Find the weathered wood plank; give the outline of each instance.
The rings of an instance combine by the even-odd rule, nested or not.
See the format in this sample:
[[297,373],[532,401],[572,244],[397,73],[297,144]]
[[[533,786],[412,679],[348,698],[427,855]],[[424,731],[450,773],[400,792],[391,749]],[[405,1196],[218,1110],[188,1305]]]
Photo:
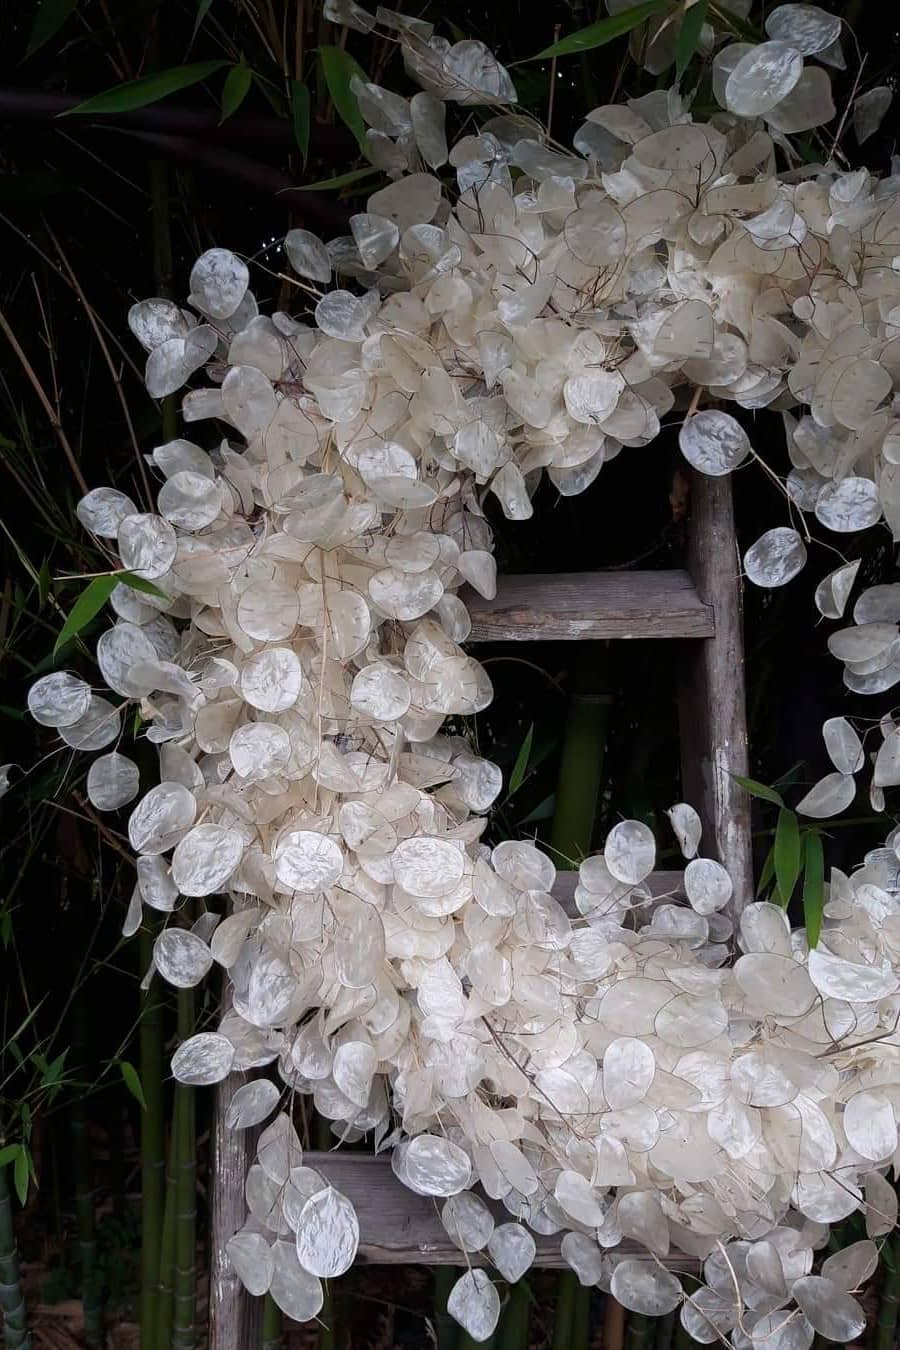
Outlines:
[[225,1118],[232,1095],[246,1080],[245,1074],[231,1074],[215,1091],[210,1172],[210,1255],[209,1350],[252,1350],[260,1344],[262,1324],[262,1300],[248,1295],[232,1266],[226,1251],[226,1242],[245,1224],[246,1214],[244,1187],[246,1174],[254,1156],[257,1130],[236,1131],[225,1126]]
[[[684,896],[683,881],[683,871],[658,871],[651,874],[645,882],[654,898],[665,897],[681,898]],[[578,871],[558,871],[552,893],[570,917],[580,917],[574,902],[574,893],[578,878]]]
[[683,793],[701,814],[704,829],[703,851],[718,858],[727,868],[736,886],[733,907],[736,912],[753,896],[749,798],[733,777],[748,774],[740,568],[740,560],[735,536],[729,479],[692,474],[689,531],[689,569],[699,597],[714,609],[715,631],[706,641],[686,647],[682,664],[679,704]]
[[[439,1219],[440,1200],[417,1195],[403,1186],[393,1173],[388,1156],[339,1151],[325,1153],[305,1153],[304,1163],[318,1170],[339,1190],[352,1200],[358,1216],[360,1227],[359,1259],[379,1264],[463,1265],[466,1259],[448,1237]],[[567,1266],[560,1254],[561,1233],[550,1237],[535,1235],[537,1247],[536,1265],[560,1268]],[[626,1241],[616,1249],[616,1255],[647,1256],[646,1250]],[[665,1263],[682,1270],[697,1264],[680,1254]],[[499,1223],[512,1218],[501,1204],[488,1201]],[[483,1255],[472,1253],[467,1259],[471,1264],[485,1264]]]
[[472,641],[518,640],[637,639],[709,638],[715,632],[711,603],[702,601],[687,571],[677,570],[511,575],[499,577],[497,598],[488,602],[468,587],[463,594],[472,616]]

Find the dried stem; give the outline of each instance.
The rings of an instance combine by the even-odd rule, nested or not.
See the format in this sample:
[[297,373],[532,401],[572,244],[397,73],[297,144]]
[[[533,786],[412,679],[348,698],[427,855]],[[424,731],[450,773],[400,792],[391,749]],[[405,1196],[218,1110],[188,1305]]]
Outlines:
[[27,356],[18,341],[3,312],[0,310],[0,327],[6,336],[39,400],[59,442],[76,482],[82,493],[87,494],[88,487],[79,467],[73,450],[60,420]]

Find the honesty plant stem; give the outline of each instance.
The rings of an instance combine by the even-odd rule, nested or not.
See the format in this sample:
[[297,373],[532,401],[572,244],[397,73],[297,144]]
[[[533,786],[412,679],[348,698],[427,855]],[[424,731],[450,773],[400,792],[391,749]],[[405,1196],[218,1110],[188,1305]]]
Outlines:
[[30,1350],[31,1342],[28,1332],[24,1290],[21,1282],[13,1221],[10,1182],[10,1166],[0,1166],[0,1307],[3,1317],[4,1345],[7,1350]]
[[453,1266],[443,1265],[434,1267],[434,1318],[437,1341],[437,1350],[459,1350],[460,1330],[459,1326],[447,1311],[447,1302],[453,1287],[460,1275],[459,1269]]
[[[139,1036],[140,1078],[146,1107],[140,1118],[141,1174],[141,1278],[140,1317],[142,1350],[156,1350],[161,1248],[166,1183],[165,1160],[163,1006],[152,986],[142,997],[142,1006]],[[142,973],[151,964],[154,935],[146,919],[139,938],[139,962]]]
[[[196,1310],[196,1146],[195,1089],[180,1083],[175,1086],[177,1117],[174,1153],[176,1202],[174,1252],[175,1260],[172,1350],[194,1350]],[[194,989],[179,989],[177,996],[177,1027],[179,1044],[193,1034],[195,1021]]]
[[283,1339],[282,1313],[270,1295],[266,1294],[264,1301],[261,1343],[261,1350],[281,1350]]
[[879,1297],[874,1346],[876,1350],[896,1350],[900,1309],[900,1234],[896,1234],[889,1246],[891,1266],[882,1257],[883,1277]]
[[[103,1343],[102,1277],[99,1267],[98,1256],[92,1155],[88,1120],[83,1100],[76,1091],[72,1096],[70,1111],[74,1197],[78,1234],[82,1302],[84,1317],[84,1337],[87,1347],[100,1347]],[[77,994],[72,1003],[73,1057],[79,1073],[86,1082],[89,1078],[87,1063],[89,1034],[83,997]]]
[[502,1317],[497,1338],[497,1350],[527,1350],[530,1315],[530,1295],[527,1283],[524,1279],[510,1286],[507,1304]]

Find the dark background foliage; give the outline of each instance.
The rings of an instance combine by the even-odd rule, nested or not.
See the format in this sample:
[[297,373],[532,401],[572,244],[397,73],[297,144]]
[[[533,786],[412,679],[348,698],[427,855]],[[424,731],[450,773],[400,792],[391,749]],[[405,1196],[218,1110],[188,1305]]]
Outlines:
[[[172,434],[141,382],[142,356],[124,321],[131,302],[160,292],[184,299],[191,262],[212,244],[246,255],[261,306],[302,308],[303,296],[285,279],[280,240],[292,225],[337,235],[379,180],[374,176],[340,190],[306,192],[302,187],[364,165],[351,133],[336,114],[316,51],[323,45],[345,45],[375,81],[412,93],[394,45],[329,25],[315,0],[194,0],[6,0],[0,56],[0,547],[3,565],[0,581],[0,759],[18,765],[2,807],[4,887],[0,893],[0,1047],[0,1147],[29,1129],[35,1178],[23,1232],[26,1255],[40,1267],[45,1298],[78,1290],[71,1243],[77,1195],[69,1153],[72,1097],[87,1100],[104,1223],[102,1280],[108,1300],[128,1310],[136,1286],[135,1129],[140,1112],[120,1063],[136,1060],[133,1031],[139,1015],[137,946],[117,937],[134,877],[122,841],[124,818],[110,817],[101,831],[82,797],[83,767],[21,713],[29,682],[52,667],[55,636],[80,584],[71,577],[107,567],[74,520],[80,485],[114,484],[147,501],[144,454]],[[481,652],[496,687],[495,703],[470,732],[509,775],[530,732],[529,774],[495,814],[494,836],[547,835],[569,695],[576,686],[609,696],[610,723],[595,842],[617,818],[631,814],[655,823],[679,794],[673,662],[669,646],[638,642],[491,647]],[[686,500],[673,425],[646,449],[624,451],[581,498],[561,500],[546,482],[525,525],[494,519],[500,568],[521,572],[671,567],[683,560]],[[819,543],[806,574],[780,593],[746,595],[748,700],[754,777],[787,783],[790,802],[823,771],[821,720],[840,712],[878,719],[891,702],[849,697],[813,618],[814,581],[837,562]],[[553,80],[553,131],[565,144],[590,107],[657,84],[630,58],[627,38],[558,65],[528,60],[537,50],[598,17],[594,3],[518,0],[441,5],[429,0],[414,10],[448,36],[480,38],[512,66],[523,106],[546,119]],[[60,116],[85,97],[151,72],[216,60],[248,68],[246,98],[223,122],[221,100],[225,69],[142,110],[99,116]],[[859,88],[893,81],[898,35],[891,5],[827,5],[847,18],[866,57]],[[742,548],[786,515],[779,494],[750,466],[735,476],[737,521]],[[829,862],[849,863],[885,831],[862,798],[826,842]],[[840,540],[847,557],[863,556],[867,581],[892,578],[895,552],[887,533]],[[893,109],[878,135],[859,150],[848,130],[840,145],[850,160],[884,171],[895,148]],[[778,472],[787,466],[780,417],[762,412],[746,420],[754,442]],[[859,64],[847,40],[848,70],[834,79],[840,117],[853,93]],[[309,147],[303,155],[296,122],[298,80],[310,91]],[[95,679],[87,643],[68,645],[59,660]],[[137,738],[133,749],[150,786],[154,767],[148,745]],[[757,821],[762,857],[773,820],[762,810]],[[58,1090],[46,1070],[65,1049]],[[700,100],[708,94],[699,62]]]

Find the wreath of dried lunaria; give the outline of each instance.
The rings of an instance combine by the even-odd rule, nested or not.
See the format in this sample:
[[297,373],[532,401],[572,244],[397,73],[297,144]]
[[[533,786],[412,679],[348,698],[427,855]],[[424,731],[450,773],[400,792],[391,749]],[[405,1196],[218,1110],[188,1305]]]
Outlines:
[[[185,394],[184,420],[224,422],[230,434],[210,453],[184,438],[156,447],[149,459],[161,478],[156,515],[109,487],[91,490],[77,508],[80,522],[150,589],[118,584],[96,658],[114,703],[71,674],[52,673],[31,688],[30,711],[75,750],[95,751],[87,791],[97,809],[116,810],[138,795],[138,768],[116,749],[125,708],[136,704],[159,754],[160,780],[133,808],[128,827],[139,875],[124,931],[138,929],[143,905],[174,915],[181,897],[228,896],[229,914],[166,927],[155,943],[153,969],[178,988],[196,985],[216,963],[229,972],[234,1002],[216,1030],[192,1036],[174,1054],[174,1077],[194,1085],[273,1065],[234,1094],[230,1126],[266,1125],[246,1181],[247,1222],[228,1250],[244,1284],[302,1321],[319,1313],[322,1283],[352,1264],[359,1236],[353,1205],[304,1162],[285,1099],[304,1091],[345,1140],[371,1132],[408,1188],[440,1200],[443,1224],[463,1253],[484,1253],[507,1281],[522,1277],[535,1255],[533,1234],[561,1234],[561,1254],[580,1278],[642,1314],[680,1313],[695,1340],[785,1350],[856,1338],[865,1322],[853,1293],[871,1274],[898,1207],[887,1170],[900,1167],[900,831],[849,877],[834,870],[817,948],[769,902],[744,907],[732,960],[731,879],[719,863],[698,856],[699,817],[682,803],[670,815],[686,859],[686,905],[650,900],[655,841],[645,824],[624,820],[580,869],[574,922],[553,898],[554,864],[529,842],[479,843],[502,774],[441,724],[489,705],[491,682],[463,645],[471,627],[460,584],[491,597],[496,574],[483,500],[492,491],[509,519],[525,519],[542,469],[564,495],[581,492],[622,448],[649,444],[680,393],[691,405],[679,441],[691,466],[721,476],[757,454],[727,405],[782,410],[791,455],[783,519],[746,552],[746,576],[763,587],[786,584],[806,561],[804,511],[837,533],[881,522],[900,538],[900,179],[799,161],[788,137],[834,116],[826,66],[840,64],[840,20],[810,5],[784,4],[767,18],[768,42],[724,45],[711,64],[719,110],[698,126],[675,88],[591,111],[567,154],[514,105],[511,76],[479,42],[447,43],[422,22],[379,10],[421,91],[410,99],[358,82],[370,158],[392,178],[329,244],[298,228],[284,243],[315,321],[258,313],[243,260],[215,247],[193,266],[188,309],[157,298],[133,306],[129,325],[147,351],[147,388],[161,398],[204,369],[210,383]],[[900,682],[900,584],[867,589],[830,645],[852,690],[876,693]],[[824,817],[846,807],[866,757],[854,727],[839,717],[824,726],[835,771],[812,789],[799,810]],[[448,1309],[477,1341],[491,1335],[501,1304],[489,1274],[473,1267],[455,1285]],[[810,1272],[832,1224],[860,1208],[870,1235]],[[846,562],[819,584],[816,605],[829,620],[842,617],[859,564]],[[900,728],[885,720],[871,793],[900,782]],[[448,149],[446,102],[502,108]],[[703,1262],[704,1284],[690,1293],[662,1262],[673,1247]],[[873,89],[853,109],[860,140],[878,123],[890,93]],[[376,22],[349,0],[330,0],[329,17],[367,31]],[[621,1238],[644,1244],[649,1260],[616,1258]],[[498,1223],[475,1185],[509,1212]],[[645,59],[672,38],[663,26]]]

